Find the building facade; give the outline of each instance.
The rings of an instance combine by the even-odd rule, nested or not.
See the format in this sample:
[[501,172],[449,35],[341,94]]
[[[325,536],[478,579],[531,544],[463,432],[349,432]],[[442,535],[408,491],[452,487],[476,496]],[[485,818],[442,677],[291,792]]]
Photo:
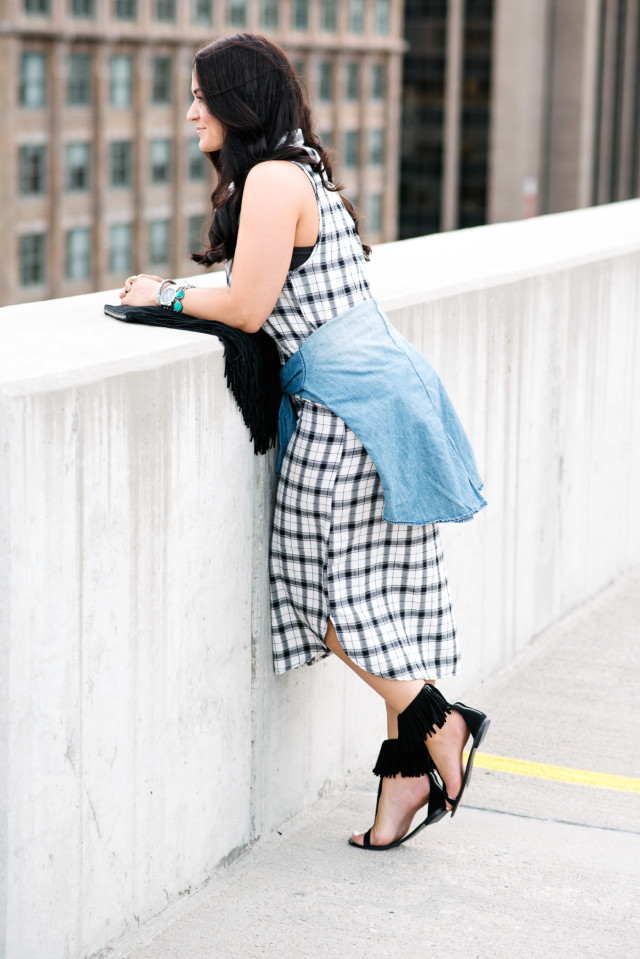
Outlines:
[[405,28],[408,45],[404,68],[403,119],[401,162],[400,236],[410,236],[573,209],[640,196],[640,0],[414,0],[406,0]]
[[285,47],[308,91],[322,139],[336,152],[336,168],[346,193],[363,215],[363,232],[370,243],[396,238],[397,222],[401,69],[404,46],[402,0],[110,0],[0,0],[0,176],[3,253],[0,263],[0,304],[22,302],[117,287],[129,273],[146,272],[174,276],[189,275],[196,269],[188,255],[199,248],[214,176],[185,115],[190,103],[191,62],[194,50],[211,39],[242,30],[261,32]]

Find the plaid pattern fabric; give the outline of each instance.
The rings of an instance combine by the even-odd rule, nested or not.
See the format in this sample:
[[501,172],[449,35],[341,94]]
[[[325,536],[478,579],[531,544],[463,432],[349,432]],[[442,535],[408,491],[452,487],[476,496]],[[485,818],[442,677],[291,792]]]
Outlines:
[[343,649],[363,670],[392,679],[435,679],[456,673],[459,662],[455,630],[438,530],[435,525],[407,526],[388,524],[382,517],[384,502],[381,484],[373,463],[354,433],[327,408],[305,401],[301,405],[296,431],[287,449],[280,478],[275,511],[270,560],[274,666],[278,674],[328,654],[323,642],[328,618],[332,619]]
[[[315,190],[319,213],[319,225],[318,240],[309,258],[298,269],[290,270],[280,296],[272,313],[263,327],[276,341],[282,363],[298,350],[309,334],[332,317],[371,297],[369,285],[362,269],[363,258],[362,247],[353,220],[346,210],[339,194],[325,189],[319,176],[304,165],[297,164],[306,172]],[[309,151],[317,159],[317,153]]]
[[[329,617],[347,654],[366,671],[393,679],[435,679],[456,673],[459,661],[454,625],[438,531],[434,525],[415,527],[388,524],[382,517],[384,503],[382,487],[373,463],[354,433],[326,407],[293,398],[298,411],[297,427],[286,451],[279,482],[271,545],[270,564],[274,669],[278,674],[329,654],[323,642]],[[310,258],[289,273],[275,309],[263,327],[277,342],[281,361],[286,361],[318,326],[372,295],[362,269],[363,255],[357,231],[338,194],[324,189],[320,177],[302,165],[314,187],[319,208],[319,236]]]

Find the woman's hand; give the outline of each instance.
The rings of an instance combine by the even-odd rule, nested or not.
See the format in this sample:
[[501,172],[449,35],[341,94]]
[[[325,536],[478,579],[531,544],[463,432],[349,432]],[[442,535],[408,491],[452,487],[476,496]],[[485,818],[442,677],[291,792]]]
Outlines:
[[162,281],[162,277],[144,274],[140,274],[126,278],[124,289],[120,291],[119,295],[123,304],[128,305],[146,306],[147,305],[157,305],[157,294],[158,286]]

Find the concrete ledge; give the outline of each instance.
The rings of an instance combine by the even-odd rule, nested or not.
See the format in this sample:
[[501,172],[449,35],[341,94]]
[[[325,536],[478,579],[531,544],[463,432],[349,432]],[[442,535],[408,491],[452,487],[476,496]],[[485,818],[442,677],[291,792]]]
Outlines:
[[[308,804],[326,785],[374,758],[384,714],[375,697],[332,660],[279,678],[271,673],[266,562],[273,490],[273,456],[257,459],[223,378],[222,351],[215,337],[118,324],[101,313],[110,293],[0,309],[0,761],[7,773],[0,781],[0,939],[8,959],[78,959],[98,951],[207,879],[219,863]],[[438,367],[476,448],[491,506],[471,524],[443,528],[449,571],[465,658],[465,674],[445,687],[454,696],[508,661],[534,635],[640,562],[640,509],[630,477],[640,474],[640,393],[640,279],[639,200],[600,208],[408,241],[377,248],[369,268],[375,293],[398,326]]]

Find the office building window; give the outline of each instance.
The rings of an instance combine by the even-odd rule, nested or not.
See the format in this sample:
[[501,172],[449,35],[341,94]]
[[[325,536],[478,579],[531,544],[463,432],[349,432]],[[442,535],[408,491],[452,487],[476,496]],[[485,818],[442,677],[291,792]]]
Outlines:
[[151,98],[153,103],[158,104],[170,104],[171,98],[172,62],[170,56],[157,56],[152,58],[152,85]]
[[90,278],[91,268],[91,230],[87,227],[68,229],[65,240],[65,275],[68,280],[85,280]]
[[46,234],[42,233],[24,234],[19,237],[19,258],[20,280],[22,286],[30,286],[44,284],[46,277]]
[[20,64],[20,78],[19,99],[20,105],[33,108],[40,108],[46,106],[46,70],[47,62],[45,53],[22,53]]
[[126,222],[125,224],[115,224],[109,227],[109,269],[110,273],[125,276],[131,272],[132,226]]
[[292,15],[292,25],[295,30],[307,30],[309,26],[309,0],[293,0]]
[[246,26],[247,14],[247,4],[246,0],[228,0],[228,22],[230,26]]
[[188,141],[188,149],[187,153],[188,161],[188,179],[192,181],[202,181],[206,179],[206,171],[208,163],[204,153],[200,150],[198,140],[193,138]]
[[347,64],[346,98],[351,101],[358,100],[360,93],[360,66],[358,62],[352,61]]
[[176,7],[175,0],[156,0],[155,7],[155,17],[158,22],[171,22],[175,21],[176,15]]
[[67,86],[67,105],[89,105],[91,100],[91,70],[92,64],[90,54],[69,54],[68,63]]
[[348,31],[355,34],[360,34],[364,32],[364,0],[349,0],[348,17]]
[[151,182],[155,184],[168,183],[170,179],[171,171],[171,139],[153,139],[150,144],[150,174]]
[[337,0],[322,0],[320,12],[320,25],[322,30],[329,32],[337,30]]
[[165,264],[169,261],[171,231],[170,233],[171,221],[168,219],[162,219],[153,221],[149,223],[149,259],[151,264]]
[[369,131],[369,153],[368,160],[371,165],[382,165],[384,162],[384,131],[381,129]]
[[346,167],[357,167],[359,164],[359,155],[360,135],[358,130],[353,130],[345,132],[345,141],[344,162]]
[[386,95],[387,81],[386,64],[381,62],[373,63],[373,72],[372,95],[374,100],[384,100]]
[[112,106],[124,108],[130,106],[132,102],[133,61],[131,55],[115,55],[111,57],[110,66],[110,102]]
[[279,0],[262,0],[262,11],[261,22],[263,27],[270,29],[277,29],[279,24]]
[[319,66],[319,79],[318,94],[319,100],[327,102],[332,100],[333,92],[333,65],[332,61],[322,61]]
[[320,141],[327,149],[331,149],[333,146],[333,133],[329,130],[323,130],[325,131],[320,131],[319,136]]
[[50,0],[24,0],[24,9],[27,14],[43,15],[47,15],[51,12],[50,7]]
[[132,182],[132,145],[131,141],[114,141],[110,143],[110,183],[113,188],[130,187]]
[[137,0],[115,0],[114,13],[116,19],[127,20],[134,20],[137,16]]
[[19,148],[19,190],[22,195],[40,195],[45,193],[46,187],[46,146],[40,145],[38,146],[23,146]]
[[211,0],[193,0],[192,11],[192,19],[195,24],[202,25],[210,25],[212,22],[212,4]]
[[382,226],[382,194],[374,194],[369,197],[368,202],[366,229],[372,233],[380,233]]
[[203,235],[205,231],[205,217],[201,214],[197,214],[189,217],[187,223],[187,257],[193,252],[198,252],[202,249],[203,243]]
[[90,144],[85,142],[73,142],[66,145],[66,167],[65,174],[66,189],[71,192],[88,190],[90,186]]
[[292,65],[296,74],[296,75],[301,82],[304,82],[305,76],[305,72],[306,66],[304,60],[298,59],[292,59]]
[[95,18],[95,0],[72,0],[71,5],[71,12],[74,17]]
[[374,24],[375,34],[383,36],[388,35],[390,31],[390,0],[375,0],[374,17]]

